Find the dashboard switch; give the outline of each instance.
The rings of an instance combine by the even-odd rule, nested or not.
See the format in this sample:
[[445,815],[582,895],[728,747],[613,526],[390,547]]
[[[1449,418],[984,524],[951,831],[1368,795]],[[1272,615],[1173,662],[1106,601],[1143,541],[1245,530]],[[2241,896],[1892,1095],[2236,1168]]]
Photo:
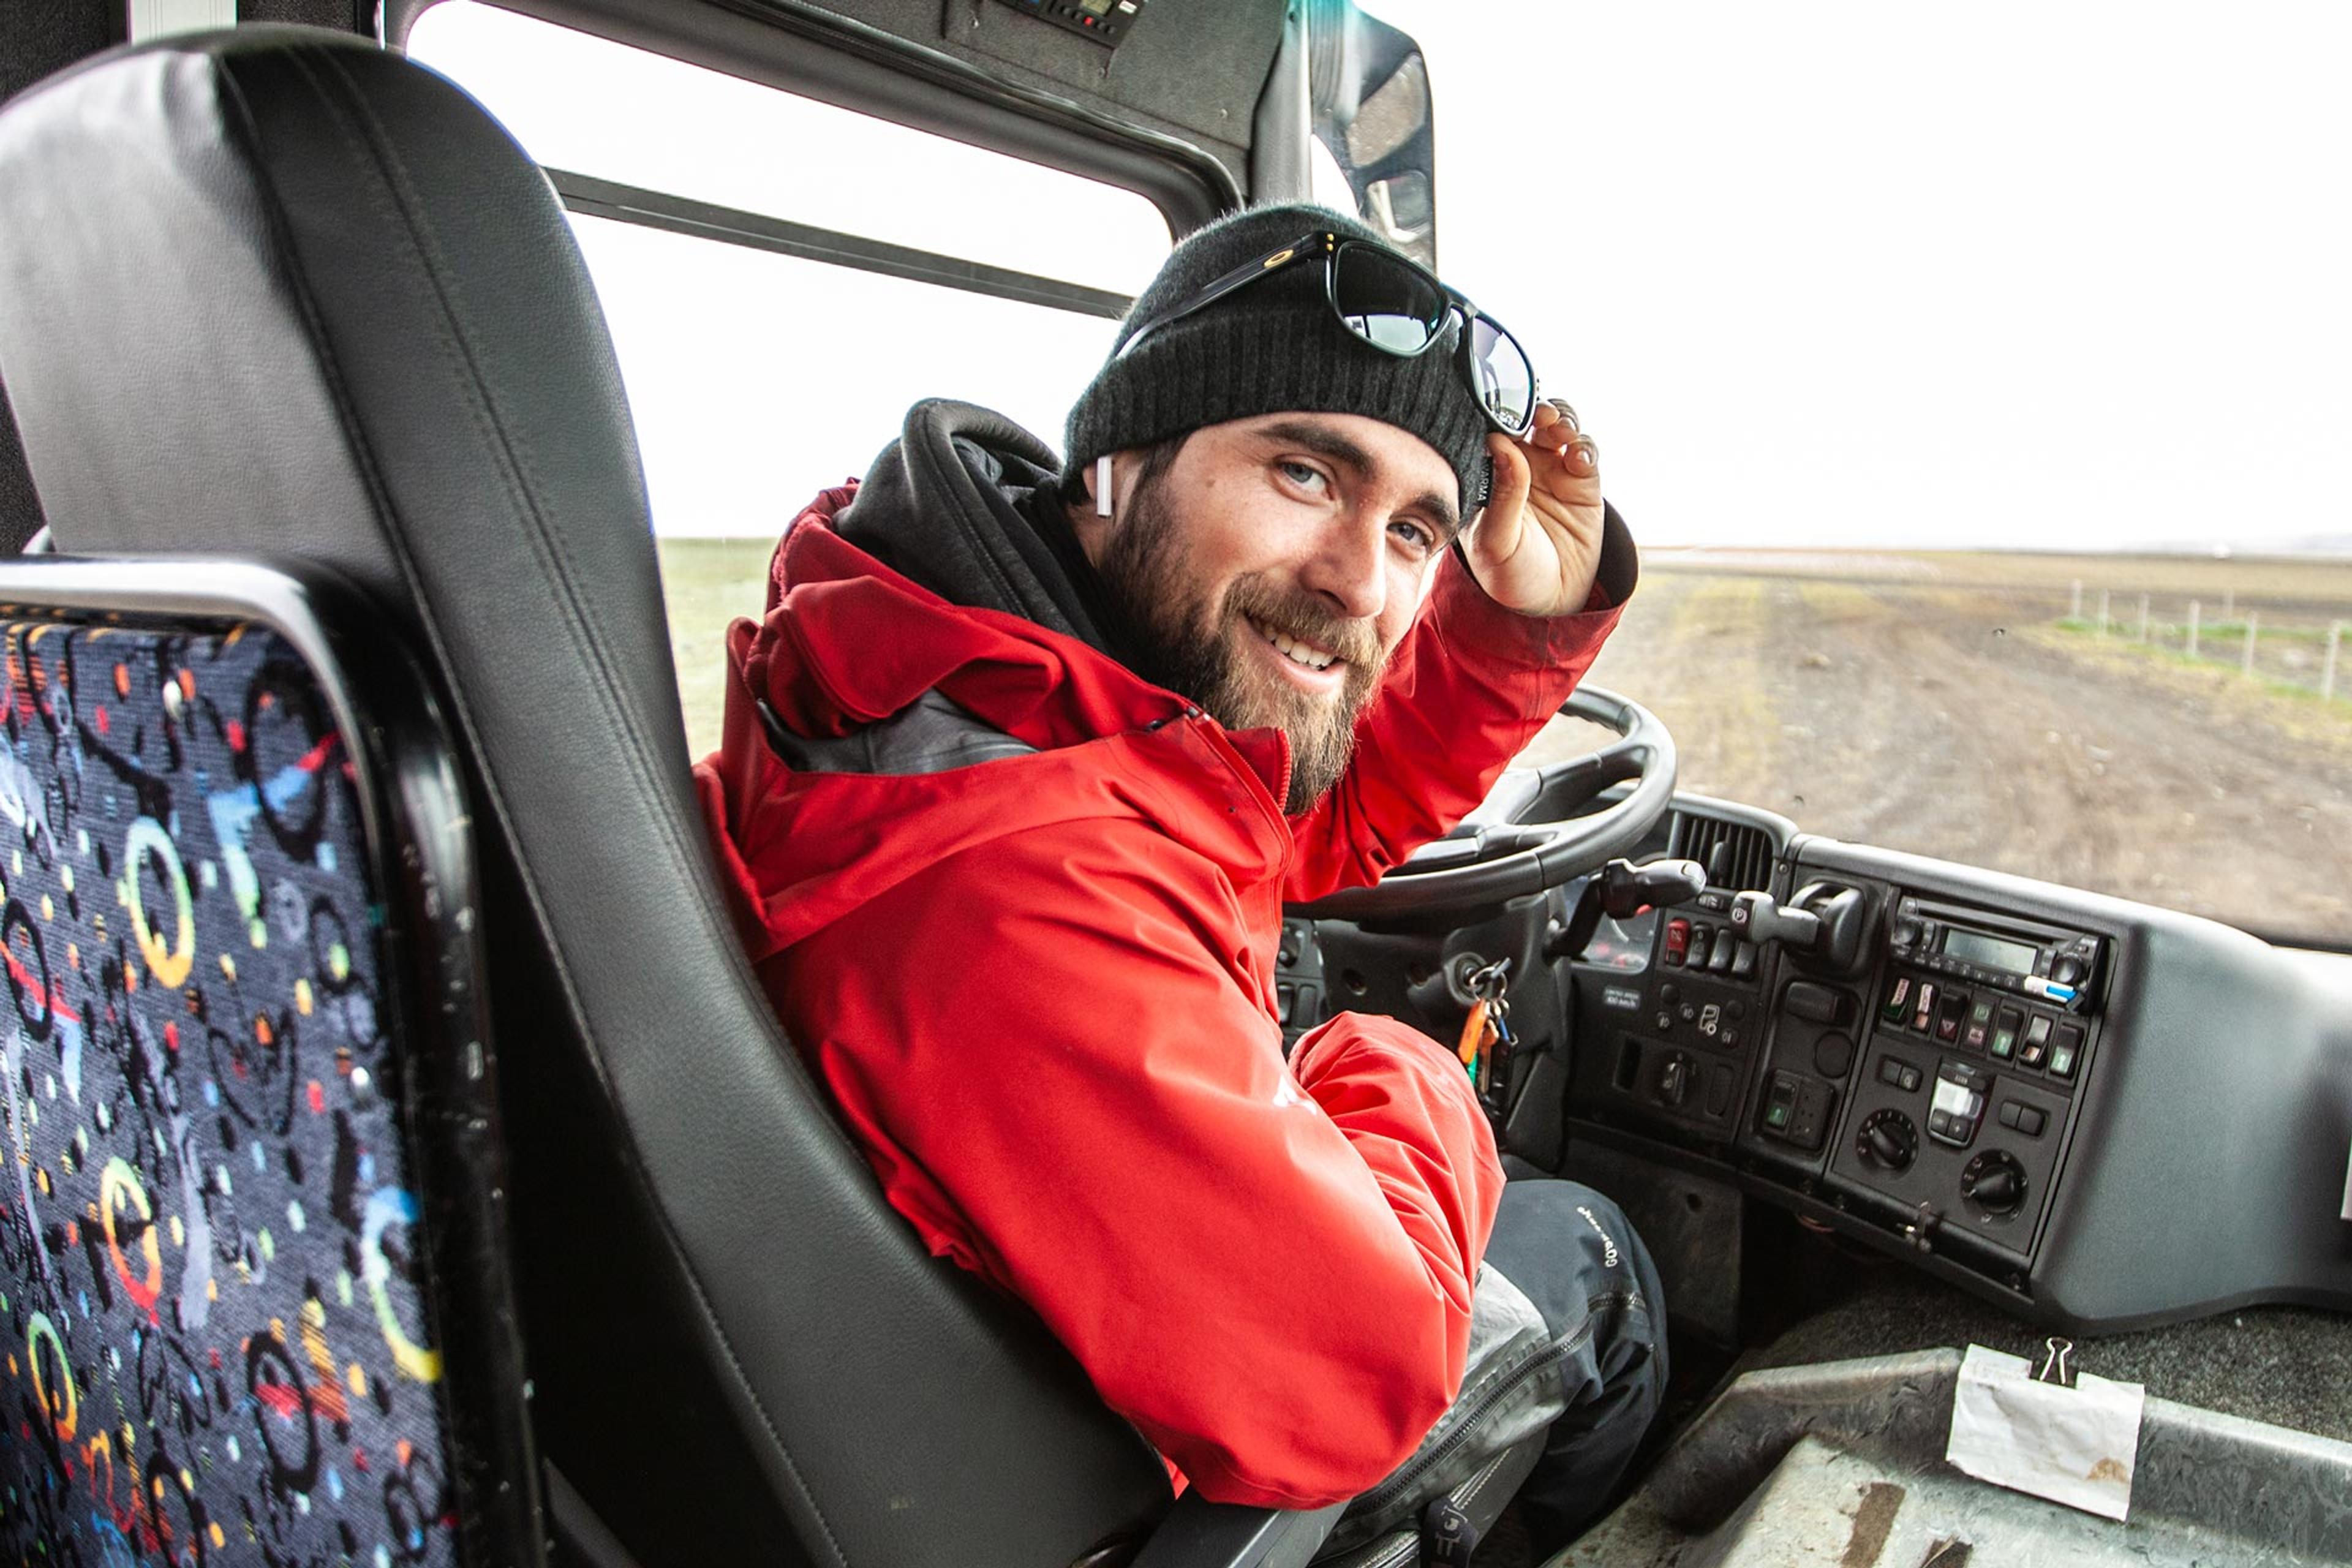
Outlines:
[[2041,1067],[2048,1049],[2052,1033],[2052,1019],[2046,1016],[2037,1014],[2029,1019],[2023,1041],[2018,1058],[2021,1066]]
[[1793,1016],[1818,1024],[1832,1026],[1844,1022],[1850,999],[1843,993],[1827,986],[1806,981],[1795,981],[1789,985],[1783,994],[1783,1006]]
[[1968,993],[1948,991],[1941,1003],[1937,1020],[1935,1032],[1937,1039],[1948,1044],[1958,1042],[1963,1018],[1969,1006]]
[[1933,982],[1923,982],[1918,987],[1911,1026],[1916,1032],[1925,1033],[1930,1028],[1934,1016],[1937,988]]
[[2063,1024],[2057,1026],[2048,1062],[2048,1071],[2055,1078],[2069,1079],[2074,1076],[2079,1061],[2083,1035],[2081,1026],[2070,1024]]
[[1757,948],[1752,942],[1738,941],[1734,943],[1734,954],[1730,972],[1734,979],[1746,979],[1754,976],[1757,961]]
[[1776,1073],[1769,1087],[1761,1120],[1763,1132],[1811,1152],[1821,1150],[1836,1104],[1836,1091],[1828,1085],[1790,1073]]
[[2022,1206],[2027,1191],[2027,1174],[2013,1156],[2000,1151],[1986,1151],[1976,1155],[1962,1171],[1961,1184],[1964,1195],[1971,1205],[1990,1216],[2005,1217],[2016,1215]]
[[1857,1136],[1856,1152],[1865,1164],[1876,1169],[1898,1173],[1912,1165],[1916,1154],[1916,1132],[1907,1115],[1890,1107],[1873,1113],[1864,1123]]
[[1661,1068],[1657,1088],[1657,1098],[1661,1103],[1672,1108],[1680,1108],[1687,1099],[1692,1086],[1690,1080],[1693,1066],[1691,1058],[1683,1053],[1677,1052],[1670,1056]]
[[2012,1007],[2003,1007],[1999,1009],[1990,1044],[1990,1053],[1997,1060],[2010,1060],[2014,1054],[2019,1032],[2022,1026],[2023,1016],[2020,1010]]
[[1956,1147],[1965,1147],[1975,1139],[1992,1082],[1990,1075],[1962,1063],[1945,1061],[1939,1068],[1927,1121],[1927,1130],[1932,1138]]
[[1667,964],[1678,966],[1684,963],[1687,955],[1692,926],[1687,920],[1677,918],[1667,921],[1665,931],[1664,961]]

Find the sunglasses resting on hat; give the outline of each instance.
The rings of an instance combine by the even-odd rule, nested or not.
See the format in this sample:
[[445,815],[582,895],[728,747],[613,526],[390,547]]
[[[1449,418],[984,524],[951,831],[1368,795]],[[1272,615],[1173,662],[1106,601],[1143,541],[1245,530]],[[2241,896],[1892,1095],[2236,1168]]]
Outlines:
[[1517,439],[1531,430],[1538,395],[1536,376],[1526,351],[1509,332],[1460,293],[1410,259],[1376,244],[1323,230],[1307,234],[1209,282],[1185,302],[1139,325],[1113,358],[1124,358],[1158,330],[1195,313],[1255,280],[1298,264],[1315,262],[1324,266],[1325,296],[1339,321],[1360,341],[1399,358],[1417,357],[1440,341],[1450,317],[1462,319],[1461,365],[1466,381],[1488,423]]

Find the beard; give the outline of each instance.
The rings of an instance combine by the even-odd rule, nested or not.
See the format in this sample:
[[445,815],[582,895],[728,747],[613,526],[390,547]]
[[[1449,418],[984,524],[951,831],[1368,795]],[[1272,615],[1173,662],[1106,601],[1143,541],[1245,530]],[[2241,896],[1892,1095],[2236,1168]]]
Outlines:
[[[1276,727],[1286,736],[1292,757],[1285,814],[1303,814],[1337,783],[1353,754],[1356,720],[1376,685],[1386,654],[1370,620],[1337,616],[1320,598],[1253,574],[1235,580],[1213,605],[1195,583],[1182,537],[1184,531],[1155,474],[1135,487],[1121,524],[1111,532],[1097,569],[1125,617],[1138,675],[1192,700],[1228,730]],[[1330,651],[1347,663],[1341,688],[1328,697],[1303,690],[1262,667],[1247,643],[1264,640],[1253,621]]]

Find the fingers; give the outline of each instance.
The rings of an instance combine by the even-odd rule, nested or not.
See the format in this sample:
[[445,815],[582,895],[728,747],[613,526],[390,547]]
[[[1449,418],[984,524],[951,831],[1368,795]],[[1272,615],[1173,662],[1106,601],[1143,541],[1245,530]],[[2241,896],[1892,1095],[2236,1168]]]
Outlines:
[[1532,426],[1522,441],[1527,447],[1555,455],[1565,462],[1573,477],[1587,478],[1598,473],[1597,445],[1582,433],[1573,409],[1557,400],[1538,405]]
[[1490,434],[1486,441],[1494,468],[1493,483],[1487,501],[1477,521],[1472,544],[1480,552],[1495,559],[1507,557],[1517,547],[1523,511],[1533,479],[1528,456],[1518,444],[1498,434]]
[[1598,446],[1592,438],[1580,433],[1571,438],[1561,454],[1571,475],[1579,479],[1598,478]]

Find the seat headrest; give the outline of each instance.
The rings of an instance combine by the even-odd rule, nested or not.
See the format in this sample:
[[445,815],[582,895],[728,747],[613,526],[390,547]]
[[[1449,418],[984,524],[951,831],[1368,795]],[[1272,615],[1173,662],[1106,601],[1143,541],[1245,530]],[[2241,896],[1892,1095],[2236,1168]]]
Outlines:
[[413,592],[406,542],[444,528],[466,536],[473,571],[538,576],[547,565],[520,531],[465,527],[486,479],[562,521],[568,550],[646,552],[648,520],[631,422],[604,321],[560,205],[535,163],[453,84],[358,38],[320,30],[262,26],[176,37],[99,58],[14,100],[0,125],[0,378],[9,388],[36,486],[62,550],[215,549],[331,557],[391,604]]

